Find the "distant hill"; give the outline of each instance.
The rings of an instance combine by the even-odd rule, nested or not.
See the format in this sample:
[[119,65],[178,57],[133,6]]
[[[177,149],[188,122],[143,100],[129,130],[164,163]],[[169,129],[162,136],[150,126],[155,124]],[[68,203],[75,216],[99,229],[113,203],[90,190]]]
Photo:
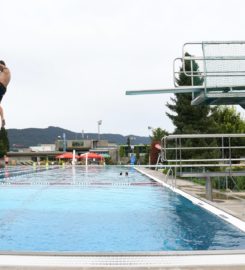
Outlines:
[[[26,147],[33,146],[41,144],[53,144],[58,138],[58,136],[62,136],[65,132],[67,140],[74,139],[82,139],[82,134],[80,133],[73,132],[69,130],[64,129],[57,127],[50,126],[50,127],[42,129],[40,128],[15,129],[7,129],[10,145],[11,148],[18,146]],[[129,136],[134,138],[132,144],[149,144],[149,137],[144,137],[132,135],[125,136],[118,134],[100,134],[100,140],[107,140],[112,143],[122,144],[126,144]],[[84,133],[84,139],[93,139],[95,140],[99,137],[97,133]]]

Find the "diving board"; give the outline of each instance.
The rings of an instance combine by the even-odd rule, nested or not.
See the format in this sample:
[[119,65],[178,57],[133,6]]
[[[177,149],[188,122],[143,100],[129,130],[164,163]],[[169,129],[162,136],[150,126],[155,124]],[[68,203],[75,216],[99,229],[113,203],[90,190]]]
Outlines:
[[[240,105],[245,109],[245,41],[233,41],[213,42],[205,42],[185,43],[182,48],[182,57],[174,59],[173,69],[174,88],[146,90],[130,90],[126,91],[126,95],[164,94],[173,93],[179,94],[192,93],[192,105]],[[177,82],[179,77],[184,75],[184,76],[189,77],[189,85],[183,86],[179,86]],[[198,70],[196,69],[196,65],[198,65]]]
[[171,88],[167,89],[163,89],[145,90],[130,90],[126,91],[126,95],[138,95],[155,94],[159,94],[176,93],[190,93],[195,92],[199,93],[200,92],[202,88],[199,87],[195,89],[196,88],[186,87],[181,87],[173,89]]

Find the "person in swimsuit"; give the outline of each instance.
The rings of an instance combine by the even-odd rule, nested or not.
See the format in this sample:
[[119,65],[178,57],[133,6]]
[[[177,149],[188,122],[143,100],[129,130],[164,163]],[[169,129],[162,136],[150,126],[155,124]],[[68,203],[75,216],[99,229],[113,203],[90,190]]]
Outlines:
[[5,126],[5,122],[3,109],[1,105],[1,102],[4,95],[6,93],[7,87],[10,81],[11,76],[10,71],[6,66],[4,61],[0,60],[0,111],[1,123],[1,127],[3,127]]

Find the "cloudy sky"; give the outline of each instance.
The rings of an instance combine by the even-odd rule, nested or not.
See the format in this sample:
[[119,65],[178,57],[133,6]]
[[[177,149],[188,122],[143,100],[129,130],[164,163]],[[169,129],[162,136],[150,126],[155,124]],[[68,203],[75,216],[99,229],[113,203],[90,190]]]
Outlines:
[[[171,95],[125,96],[125,90],[156,89],[173,87],[172,65],[173,59],[180,56],[183,43],[197,41],[245,40],[245,0],[198,0],[90,0],[0,0],[1,15],[0,19],[1,43],[0,58],[6,61],[12,72],[12,79],[2,103],[5,109],[7,128],[20,128],[57,126],[79,132],[97,132],[97,120],[103,120],[100,132],[142,135],[149,135],[148,126],[164,128],[173,132],[174,126],[165,114],[167,110],[165,105],[170,99]],[[245,113],[239,108],[239,112]]]

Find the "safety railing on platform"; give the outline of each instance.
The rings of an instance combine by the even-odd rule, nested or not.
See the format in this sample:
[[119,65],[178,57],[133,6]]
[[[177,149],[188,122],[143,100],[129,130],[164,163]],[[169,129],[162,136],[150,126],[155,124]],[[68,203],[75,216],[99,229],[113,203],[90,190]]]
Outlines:
[[[194,78],[197,77],[202,79],[201,81],[204,87],[209,87],[213,88],[220,87],[229,87],[227,88],[245,86],[245,41],[226,41],[222,42],[189,42],[184,44],[182,48],[182,58],[177,58],[173,61],[176,62],[181,61],[182,71],[176,71],[176,66],[174,63],[174,78],[176,78],[176,74],[184,73],[186,76],[191,77],[191,85],[194,86]],[[178,86],[175,79],[175,86],[178,87]]]

